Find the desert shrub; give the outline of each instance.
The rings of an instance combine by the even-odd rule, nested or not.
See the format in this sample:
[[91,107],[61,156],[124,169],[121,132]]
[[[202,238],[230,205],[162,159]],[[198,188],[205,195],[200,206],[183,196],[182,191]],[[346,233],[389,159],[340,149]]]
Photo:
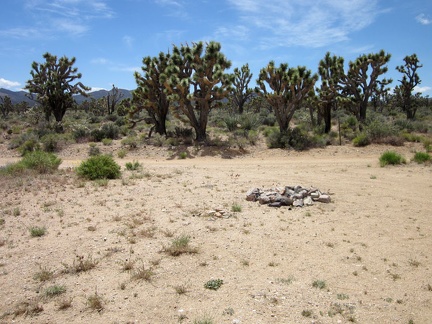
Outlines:
[[365,133],[360,133],[360,134],[356,136],[353,140],[353,145],[357,147],[369,146],[370,142],[368,135]]
[[259,135],[257,131],[253,130],[249,130],[247,134],[247,138],[250,144],[255,146],[258,141]]
[[397,130],[392,124],[378,120],[373,121],[367,125],[366,130],[368,136],[372,143],[373,142],[379,142],[379,140],[385,138],[395,136],[399,133],[398,132]]
[[379,159],[381,167],[383,167],[387,165],[395,165],[405,163],[405,159],[399,154],[393,151],[386,151],[381,155]]
[[120,131],[120,129],[118,126],[111,122],[110,122],[103,125],[102,125],[100,129],[96,129],[91,132],[91,136],[94,141],[99,142],[103,140],[105,138],[113,139],[117,139],[119,135]]
[[430,161],[431,159],[431,157],[428,153],[424,152],[416,152],[414,156],[413,160],[419,164],[425,163]]
[[40,149],[40,146],[38,141],[34,138],[26,140],[19,148],[18,146],[18,150],[22,156],[30,152],[32,152]]
[[267,114],[263,117],[262,122],[262,124],[268,126],[274,126],[276,123],[276,116],[275,118],[274,114]]
[[138,138],[135,136],[129,136],[125,138],[121,141],[121,143],[122,145],[127,146],[130,148],[128,149],[133,149],[137,148],[138,144]]
[[42,147],[43,145],[43,150],[47,152],[55,152],[59,150],[60,146],[59,141],[60,143],[60,136],[57,134],[50,133],[45,135],[41,138]]
[[25,142],[30,141],[36,143],[38,142],[38,137],[32,132],[27,132],[17,136],[13,137],[9,143],[8,148],[9,149],[16,149],[23,145]]
[[100,148],[95,144],[97,143],[90,143],[89,146],[88,154],[89,156],[93,156],[100,155],[101,153]]
[[288,136],[285,134],[279,133],[281,132],[277,129],[273,129],[273,130],[264,132],[264,134],[267,138],[266,137],[266,141],[268,148],[283,148],[287,147],[288,141]]
[[132,171],[134,171],[142,169],[142,165],[137,161],[132,161],[134,162],[127,162],[125,165],[126,169]]
[[19,163],[22,163],[25,167],[25,168],[34,170],[42,174],[47,173],[51,173],[58,169],[59,165],[61,164],[62,160],[52,153],[40,151],[28,152]]
[[76,142],[81,142],[85,141],[90,137],[90,133],[88,129],[86,127],[82,126],[78,126],[72,130],[72,136]]
[[299,127],[296,127],[296,128],[288,130],[288,142],[289,146],[299,151],[306,150],[315,146],[313,139],[306,131]]
[[240,128],[245,130],[247,131],[257,129],[261,124],[261,120],[258,114],[251,113],[248,113],[240,115],[239,122]]
[[113,140],[108,138],[106,138],[102,139],[102,141],[103,145],[108,146],[112,145]]
[[399,130],[403,131],[410,132],[414,131],[414,127],[412,121],[406,119],[406,118],[404,119],[398,119],[394,121],[394,126]]
[[427,153],[428,152],[432,152],[432,141],[428,139],[424,139],[423,141],[423,145]]
[[403,132],[401,135],[406,141],[411,142],[422,142],[423,138],[423,136],[406,132]]
[[82,162],[76,170],[77,174],[82,177],[90,180],[103,179],[115,179],[120,177],[120,167],[114,160],[111,155],[96,155],[98,156],[93,156]]
[[225,116],[223,120],[228,130],[229,131],[233,131],[237,129],[238,127],[239,124],[240,126],[239,116],[235,114],[232,114]]

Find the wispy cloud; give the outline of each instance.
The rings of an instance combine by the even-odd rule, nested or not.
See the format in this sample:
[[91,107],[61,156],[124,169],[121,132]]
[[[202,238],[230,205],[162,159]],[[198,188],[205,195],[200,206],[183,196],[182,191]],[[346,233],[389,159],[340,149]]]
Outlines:
[[20,87],[21,84],[18,82],[7,80],[3,78],[0,78],[0,88],[13,89]]
[[95,58],[90,61],[92,64],[103,65],[109,64],[111,62],[108,59],[104,58]]
[[426,86],[420,87],[422,86],[417,86],[414,88],[414,92],[421,93],[423,93],[428,92],[432,90],[432,87]]
[[130,36],[126,35],[124,36],[123,36],[122,40],[123,44],[125,44],[128,48],[132,48],[134,42],[134,38]]
[[186,8],[186,5],[184,0],[153,0],[155,4],[156,4],[166,9],[166,15],[168,16],[185,19],[185,18],[189,17],[189,14]]
[[423,14],[420,14],[416,16],[416,20],[421,24],[426,25],[432,24],[432,19],[427,16],[426,15],[422,13]]
[[257,35],[250,35],[258,40],[262,48],[267,48],[291,46],[320,47],[343,41],[348,40],[351,33],[362,29],[371,24],[379,13],[377,0],[277,0],[272,1],[264,0],[228,0],[231,5],[239,11],[242,22],[246,26],[250,25],[260,31]]
[[21,25],[12,26],[8,29],[1,30],[0,34],[6,36],[25,39],[55,37],[67,35],[74,36],[80,36],[91,30],[91,21],[95,19],[108,19],[113,17],[114,13],[105,0],[24,0],[24,8],[29,17],[24,19]]

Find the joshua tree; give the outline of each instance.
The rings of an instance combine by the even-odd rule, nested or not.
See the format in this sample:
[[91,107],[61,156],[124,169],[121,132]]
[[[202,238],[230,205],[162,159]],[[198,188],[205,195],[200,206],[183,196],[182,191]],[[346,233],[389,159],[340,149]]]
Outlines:
[[7,96],[1,97],[0,98],[0,110],[4,119],[6,119],[8,115],[13,109],[13,105],[10,97],[6,95]]
[[224,73],[225,70],[230,68],[231,63],[221,51],[221,45],[213,41],[208,43],[205,49],[203,42],[193,43],[192,46],[184,45],[180,47],[174,46],[170,63],[166,71],[165,82],[166,90],[172,103],[173,113],[178,116],[182,113],[186,116],[189,121],[190,125],[194,128],[197,141],[202,142],[206,140],[206,131],[209,113],[213,108],[222,106],[221,100],[227,97],[231,89],[232,76]]
[[110,115],[114,113],[116,109],[116,107],[119,102],[124,95],[113,83],[112,90],[107,94],[106,98],[107,110],[108,115]]
[[[165,90],[164,82],[167,78],[163,74],[168,65],[170,55],[161,52],[158,57],[147,57],[143,58],[142,74],[135,72],[134,76],[138,87],[133,93],[133,98],[128,112],[129,120],[134,127],[136,123],[144,120],[149,121],[153,124],[156,132],[161,135],[166,135],[166,119],[169,111],[170,101]],[[141,111],[147,111],[148,116],[138,117]]]
[[259,79],[257,81],[258,85],[257,92],[266,99],[273,108],[280,129],[280,133],[287,133],[290,121],[294,115],[295,111],[299,109],[303,100],[308,97],[308,93],[312,90],[317,79],[317,74],[312,75],[311,71],[302,66],[295,68],[288,68],[288,64],[283,63],[276,69],[274,62],[270,61],[268,65],[260,71]]
[[41,105],[45,113],[46,120],[49,121],[51,115],[53,114],[57,123],[56,130],[59,132],[63,130],[61,123],[64,115],[67,110],[73,106],[74,101],[72,96],[77,93],[87,97],[86,91],[91,90],[80,82],[73,84],[71,83],[82,77],[81,73],[77,73],[77,68],[73,66],[76,60],[75,57],[70,59],[64,56],[59,59],[55,56],[47,52],[43,56],[45,63],[41,63],[33,62],[31,74],[32,79],[27,81],[25,88],[30,92],[30,95],[36,94],[36,99]]
[[356,117],[359,122],[364,123],[366,119],[367,105],[372,96],[377,95],[383,91],[389,91],[385,86],[391,83],[392,79],[386,79],[378,80],[380,76],[388,71],[387,64],[392,56],[382,50],[379,53],[363,55],[359,57],[353,62],[349,62],[349,68],[348,73],[342,75],[340,83],[343,87],[342,93],[348,98],[352,99],[351,111]]
[[398,80],[401,84],[395,88],[397,97],[399,97],[402,107],[403,111],[406,113],[407,119],[414,119],[417,110],[416,106],[412,104],[412,93],[415,87],[421,83],[420,78],[416,71],[424,65],[419,65],[419,61],[416,54],[412,54],[411,56],[406,56],[404,59],[405,64],[400,66],[396,67],[397,71],[403,74],[402,80]]
[[240,69],[235,67],[233,75],[233,82],[232,100],[236,107],[239,114],[243,114],[245,104],[254,94],[253,88],[249,88],[249,83],[253,75],[250,71],[248,64],[244,64]]
[[319,116],[324,119],[325,127],[324,129],[325,133],[329,133],[331,129],[331,114],[332,110],[336,109],[337,100],[340,95],[341,88],[339,84],[341,77],[344,72],[344,60],[342,57],[338,57],[327,52],[324,58],[319,63],[318,72],[321,79],[321,85],[317,90],[319,98],[318,107]]

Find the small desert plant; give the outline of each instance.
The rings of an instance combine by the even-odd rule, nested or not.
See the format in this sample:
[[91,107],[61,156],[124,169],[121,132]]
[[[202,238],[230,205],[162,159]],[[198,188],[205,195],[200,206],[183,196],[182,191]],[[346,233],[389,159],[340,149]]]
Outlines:
[[311,317],[313,313],[311,310],[303,310],[301,314],[303,315],[301,316],[307,317]]
[[360,134],[354,138],[352,142],[355,147],[362,147],[366,146],[370,144],[370,140],[367,134],[366,133],[362,133]]
[[22,315],[27,316],[35,316],[42,312],[44,310],[43,306],[38,304],[37,300],[31,300],[29,301],[24,301],[17,304],[15,310],[13,311],[13,315],[16,316]]
[[62,294],[66,292],[66,287],[61,285],[52,285],[54,286],[47,287],[44,292],[44,295],[48,297],[54,297]]
[[431,156],[428,153],[424,152],[416,152],[414,156],[413,160],[419,164],[421,164],[427,162],[431,160]]
[[100,148],[95,144],[97,143],[90,143],[89,146],[88,155],[91,156],[96,156],[101,154]]
[[190,241],[190,236],[185,235],[181,235],[173,240],[170,246],[164,248],[165,252],[172,256],[178,256],[182,254],[189,253],[189,254],[198,252],[197,248],[194,248],[189,245]]
[[142,169],[142,165],[137,161],[132,161],[134,162],[127,162],[125,165],[126,169],[132,171],[134,171]]
[[242,206],[240,204],[236,203],[234,203],[231,207],[231,211],[234,212],[241,212],[242,210]]
[[133,272],[132,275],[132,279],[135,280],[140,280],[151,281],[152,278],[155,274],[151,268],[147,268],[143,265],[140,265],[142,266],[136,268]]
[[137,148],[138,144],[138,138],[135,136],[129,136],[125,138],[121,141],[121,143],[122,145],[127,146],[130,148],[128,149],[133,149]]
[[123,149],[121,149],[117,152],[117,156],[122,159],[123,158],[127,155],[127,151]]
[[41,140],[43,146],[43,150],[46,152],[55,152],[59,150],[60,146],[59,141],[60,143],[60,137],[58,134],[54,134],[50,133],[52,134],[47,134],[42,137]]
[[180,295],[186,294],[188,291],[187,286],[185,285],[177,285],[173,287],[175,288],[174,289],[177,294]]
[[90,255],[86,258],[82,256],[77,255],[72,264],[73,265],[70,265],[63,263],[63,265],[65,268],[64,272],[67,273],[76,273],[85,272],[95,268],[98,263],[98,261],[93,259]]
[[57,302],[58,311],[59,310],[64,310],[70,308],[72,305],[72,298],[64,298]]
[[315,288],[322,289],[326,288],[326,282],[322,280],[317,280],[313,282],[312,285]]
[[40,237],[45,235],[46,233],[46,229],[45,227],[33,226],[29,228],[30,235],[33,237]]
[[53,278],[54,274],[54,272],[45,267],[39,266],[40,268],[40,270],[33,275],[33,279],[37,281],[44,282],[49,280]]
[[183,152],[179,153],[179,158],[182,159],[186,159],[188,154],[186,153],[188,152]]
[[379,159],[380,163],[380,166],[383,167],[387,165],[395,165],[405,163],[405,159],[399,154],[393,151],[386,151],[381,155]]
[[120,177],[120,167],[114,160],[111,156],[107,155],[97,155],[99,156],[94,156],[82,162],[76,171],[79,176],[86,178],[90,180],[103,179],[115,179]]
[[113,140],[108,138],[104,138],[103,140],[102,138],[102,143],[104,146],[108,146],[112,145]]
[[221,279],[213,279],[208,281],[204,284],[204,288],[212,290],[217,290],[222,286],[223,282],[223,280]]
[[97,292],[94,292],[96,293],[92,295],[87,298],[87,302],[86,303],[89,308],[98,312],[100,312],[104,309],[104,305],[102,297],[97,294]]
[[199,318],[194,320],[193,323],[194,324],[213,324],[215,323],[213,317],[212,317],[209,315],[203,315],[203,316]]

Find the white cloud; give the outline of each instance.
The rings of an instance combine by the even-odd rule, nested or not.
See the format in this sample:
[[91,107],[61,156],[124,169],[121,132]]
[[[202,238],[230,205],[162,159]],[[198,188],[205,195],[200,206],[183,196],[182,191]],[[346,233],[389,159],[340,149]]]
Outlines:
[[7,80],[3,78],[0,78],[0,88],[12,89],[20,87],[20,83],[18,82]]
[[122,40],[125,45],[129,48],[131,48],[133,44],[134,40],[134,38],[130,36],[126,35],[124,36],[123,36]]
[[[289,1],[283,0],[228,0],[240,13],[242,22],[246,26],[250,25],[262,31],[258,34],[250,36],[258,39],[262,48],[270,48],[282,46],[322,47],[330,44],[348,40],[350,33],[363,29],[372,23],[379,12],[376,0],[293,0]],[[261,33],[265,36],[259,37]]]
[[432,90],[432,87],[427,86],[421,87],[422,86],[417,86],[414,88],[414,92],[421,93],[423,93],[428,92]]
[[106,19],[114,17],[114,13],[108,5],[106,0],[25,0],[24,7],[34,20],[30,19],[23,20],[22,26],[12,26],[8,29],[0,31],[1,36],[2,35],[18,38],[44,38],[56,36],[57,37],[64,37],[65,34],[73,36],[81,36],[91,29],[91,20],[103,18]]
[[423,13],[416,16],[416,20],[421,24],[426,25],[428,25],[432,23],[432,19],[431,19],[424,14]]
[[97,59],[92,59],[91,62],[92,64],[105,65],[110,63],[110,61],[108,59],[104,58],[95,58]]

